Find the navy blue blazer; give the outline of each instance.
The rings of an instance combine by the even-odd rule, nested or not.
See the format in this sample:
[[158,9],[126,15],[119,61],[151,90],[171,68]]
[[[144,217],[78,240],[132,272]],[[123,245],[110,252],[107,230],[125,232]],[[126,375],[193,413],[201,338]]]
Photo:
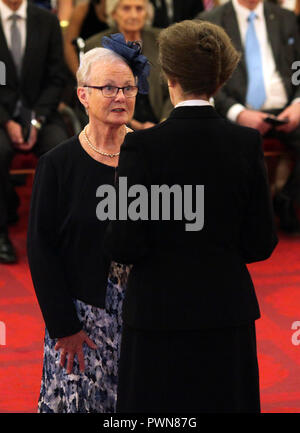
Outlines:
[[186,221],[119,220],[110,222],[105,239],[105,247],[111,258],[122,263],[134,264],[129,279],[124,304],[124,321],[127,325],[142,329],[161,329],[170,330],[211,328],[244,324],[251,322],[261,316],[253,284],[245,263],[265,260],[270,256],[277,243],[272,207],[260,136],[256,130],[236,125],[223,118],[211,106],[175,108],[166,121],[152,128],[127,135],[121,150],[118,172],[119,177],[127,177],[128,187],[137,184],[145,185],[150,195],[151,185],[204,185],[204,224],[202,229],[197,231],[186,231]]

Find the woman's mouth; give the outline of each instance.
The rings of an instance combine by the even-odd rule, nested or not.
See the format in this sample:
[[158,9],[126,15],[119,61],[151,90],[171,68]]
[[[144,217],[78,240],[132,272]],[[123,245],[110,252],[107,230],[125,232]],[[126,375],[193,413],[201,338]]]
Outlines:
[[125,109],[123,108],[116,108],[111,111],[113,112],[117,112],[118,113],[125,112]]

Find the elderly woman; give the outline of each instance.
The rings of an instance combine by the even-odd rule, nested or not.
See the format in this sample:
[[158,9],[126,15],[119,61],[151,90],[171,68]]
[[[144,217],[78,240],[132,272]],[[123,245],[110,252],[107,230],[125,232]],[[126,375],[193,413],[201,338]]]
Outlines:
[[[277,243],[269,191],[263,157],[260,134],[253,129],[238,126],[220,117],[208,101],[235,70],[239,58],[226,33],[218,26],[206,22],[184,21],[162,31],[159,38],[160,61],[168,82],[171,99],[175,107],[168,119],[159,126],[127,135],[121,151],[118,171],[120,178],[127,177],[128,189],[135,184],[151,193],[147,220],[141,211],[139,221],[115,221],[110,224],[105,244],[112,258],[121,262],[133,264],[125,296],[123,314],[124,324],[120,358],[117,412],[145,413],[256,412],[260,411],[258,369],[256,348],[255,323],[260,314],[256,296],[246,263],[268,259]],[[152,189],[161,186],[162,210],[152,194]],[[129,209],[137,203],[128,201]]]
[[100,46],[102,37],[118,32],[122,33],[127,41],[141,41],[143,54],[148,58],[152,66],[149,77],[149,95],[142,95],[138,94],[136,102],[134,117],[129,125],[136,130],[150,127],[167,117],[172,107],[169,98],[167,87],[161,80],[161,70],[158,64],[158,53],[157,38],[160,30],[145,26],[148,14],[149,0],[106,0],[106,10],[108,22],[112,27],[108,30],[97,34],[90,38],[86,42],[86,51],[96,47]]
[[[97,199],[96,192],[100,185],[113,185],[121,145],[127,132],[126,125],[132,117],[138,88],[136,78],[145,86],[146,79],[143,75],[148,68],[147,59],[139,54],[139,47],[128,47],[123,37],[119,35],[118,43],[113,45],[108,39],[107,44],[110,48],[97,48],[88,52],[84,57],[77,73],[78,87],[78,97],[89,114],[89,123],[79,135],[69,139],[41,158],[37,168],[33,191],[28,236],[28,257],[34,285],[38,300],[46,325],[42,382],[38,408],[40,412],[114,412],[116,400],[117,366],[121,323],[120,312],[128,268],[115,263],[111,266],[108,284],[109,261],[104,257],[102,241],[107,222],[98,220],[96,216]],[[134,61],[129,59],[133,51],[135,55]],[[140,64],[137,72],[135,61]]]

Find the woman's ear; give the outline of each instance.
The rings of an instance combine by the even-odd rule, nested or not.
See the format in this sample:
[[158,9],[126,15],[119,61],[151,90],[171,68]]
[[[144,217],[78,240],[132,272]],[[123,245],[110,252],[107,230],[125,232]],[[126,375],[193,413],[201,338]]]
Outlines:
[[84,107],[87,109],[89,108],[88,99],[88,89],[83,87],[78,87],[77,90],[77,94],[78,98]]
[[168,87],[172,87],[171,88],[175,87],[176,83],[177,82],[173,79],[169,78],[167,78],[167,81]]

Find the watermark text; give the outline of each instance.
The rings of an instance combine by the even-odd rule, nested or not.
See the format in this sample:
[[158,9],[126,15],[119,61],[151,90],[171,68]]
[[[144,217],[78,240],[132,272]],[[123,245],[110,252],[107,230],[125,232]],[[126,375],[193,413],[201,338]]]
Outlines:
[[[119,177],[119,186],[118,193],[114,186],[106,184],[98,187],[96,193],[96,197],[102,198],[97,206],[96,211],[97,218],[101,221],[111,220],[112,221],[118,220],[123,221],[127,220],[136,221],[140,220],[145,221],[149,220],[154,221],[186,221],[185,228],[186,231],[201,231],[204,225],[204,185],[187,185],[181,186],[176,184],[171,186],[165,185],[152,185],[148,188],[140,184],[134,184],[128,188],[127,177]],[[130,201],[128,206],[128,199],[135,199]]]
[[300,345],[300,321],[294,321],[292,324],[291,329],[297,331],[292,334],[292,344],[296,346]]
[[3,345],[3,346],[6,345],[6,326],[4,322],[0,321],[0,346]]
[[0,85],[4,86],[5,84],[6,86],[6,66],[4,62],[0,61]]

